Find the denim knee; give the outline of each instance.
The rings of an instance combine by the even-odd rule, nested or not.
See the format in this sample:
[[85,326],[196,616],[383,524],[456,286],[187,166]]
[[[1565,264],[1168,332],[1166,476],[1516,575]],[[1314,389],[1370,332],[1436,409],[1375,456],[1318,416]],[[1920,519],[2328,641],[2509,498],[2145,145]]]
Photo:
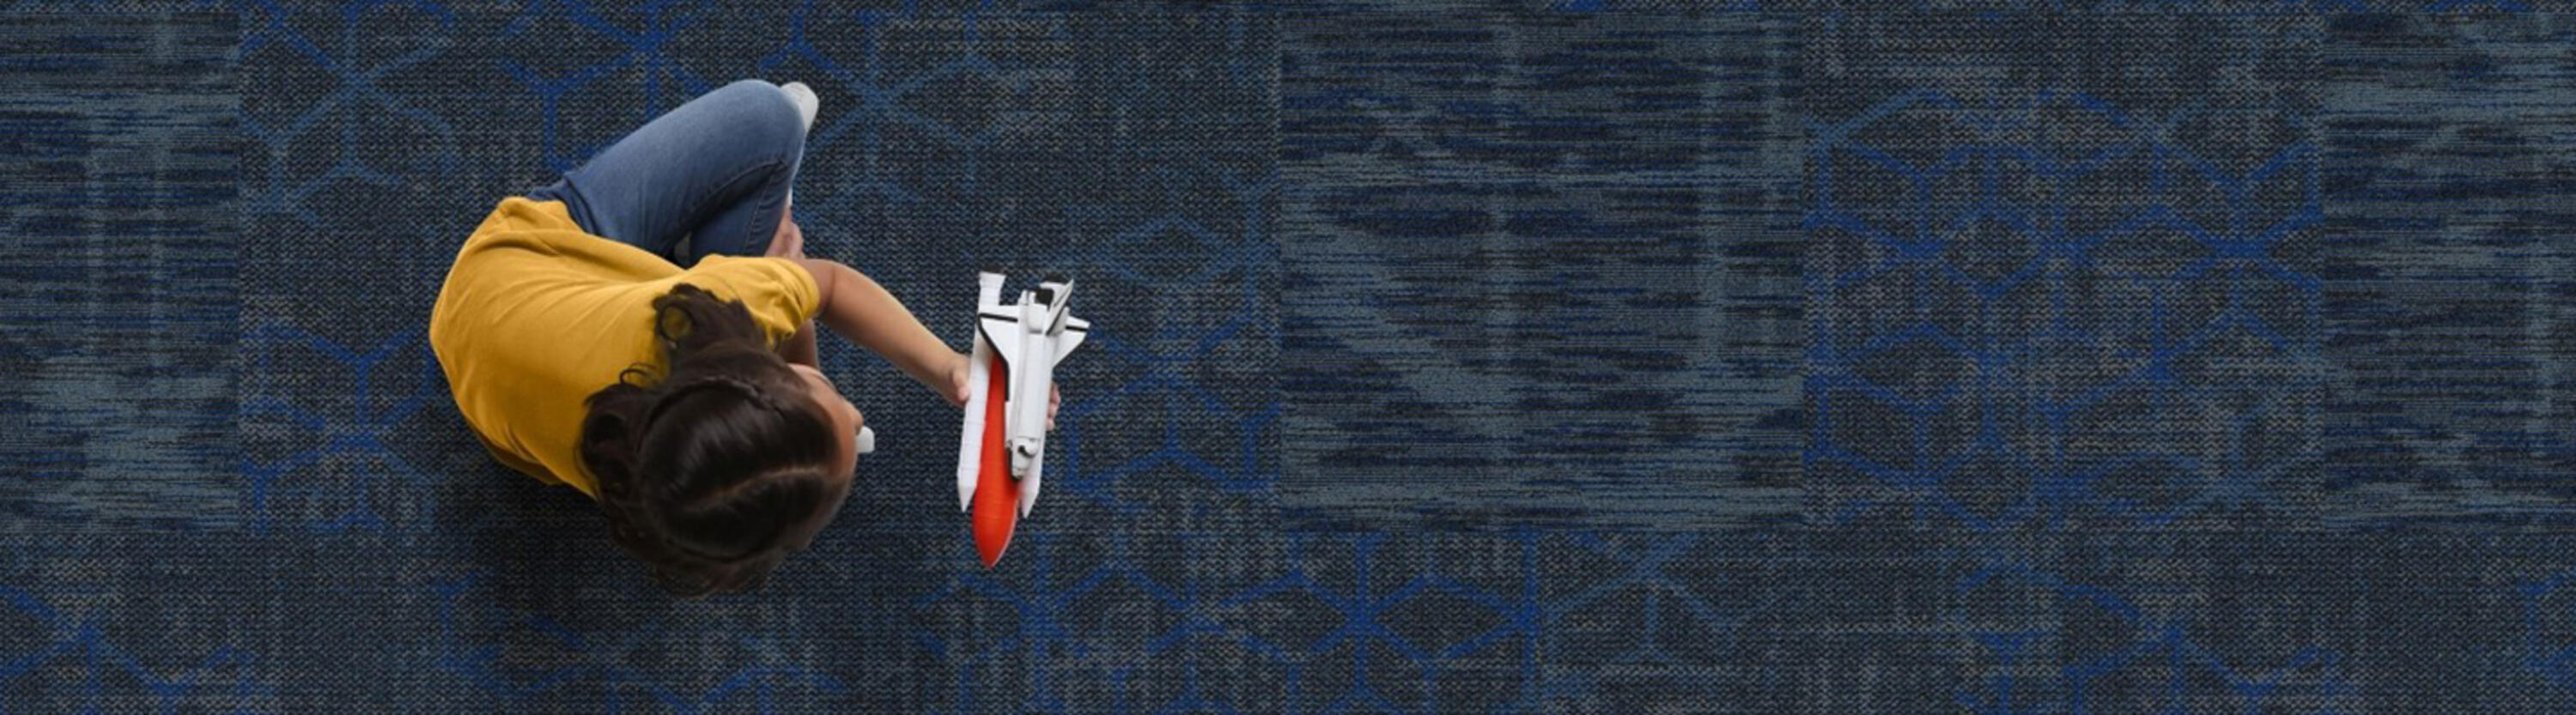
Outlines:
[[781,155],[792,161],[801,157],[807,131],[799,111],[783,90],[778,90],[773,87],[766,101],[762,102],[761,123],[768,135],[775,137]]
[[774,146],[785,156],[794,156],[800,152],[805,130],[800,113],[783,89],[767,81],[756,79],[745,79],[733,82],[711,94],[739,116],[737,130],[757,134],[763,145]]

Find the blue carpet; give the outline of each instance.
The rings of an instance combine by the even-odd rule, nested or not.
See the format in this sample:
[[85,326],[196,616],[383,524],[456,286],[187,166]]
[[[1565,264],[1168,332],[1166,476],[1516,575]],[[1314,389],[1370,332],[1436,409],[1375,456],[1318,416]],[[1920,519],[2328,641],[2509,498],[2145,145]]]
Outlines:
[[2576,452],[2567,427],[2576,416],[2568,349],[2576,335],[2569,280],[2575,256],[2562,233],[2573,217],[2557,191],[2568,184],[2566,149],[2572,96],[2549,87],[2572,29],[2564,16],[2540,15],[2462,25],[2402,16],[2345,19],[2329,23],[2326,63],[2332,78],[2314,91],[2335,101],[2323,119],[2327,229],[2325,298],[2334,336],[2326,346],[2338,371],[2323,426],[2328,441],[2328,483],[2338,489],[2338,522],[2361,526],[2400,521],[2563,526],[2569,522]]
[[[14,4],[0,18],[0,439],[0,711],[187,712],[2564,712],[2576,708],[2576,537],[2569,534],[2570,325],[2566,18],[2512,2],[2188,3],[1479,1],[1249,5],[899,0],[857,3],[253,2]],[[541,185],[659,111],[739,76],[811,82],[824,103],[796,195],[810,250],[875,276],[953,344],[963,344],[975,267],[1076,275],[1095,337],[1062,371],[1067,397],[1047,495],[1000,569],[980,570],[947,490],[954,413],[873,356],[827,340],[824,362],[881,434],[844,516],[755,594],[675,602],[610,545],[593,506],[490,463],[450,405],[421,330],[455,245],[499,198]]]
[[230,490],[238,457],[233,438],[236,237],[234,118],[238,103],[229,51],[238,38],[227,13],[175,12],[95,18],[78,13],[25,13],[0,26],[0,142],[0,236],[0,376],[0,411],[13,416],[0,445],[0,531],[25,532],[231,524],[240,516]]
[[1289,189],[1281,218],[1286,412],[1280,497],[1305,522],[1483,528],[1523,525],[1706,529],[1795,521],[1799,515],[1800,238],[1795,211],[1799,133],[1791,90],[1798,56],[1785,23],[1753,14],[1580,16],[1504,10],[1417,15],[1357,11],[1295,20],[1282,44],[1281,164]]
[[1990,530],[2255,528],[2315,522],[2322,380],[2315,101],[2307,81],[2319,73],[2317,17],[2300,15],[2251,18],[2145,14],[1852,13],[1807,19],[1809,289],[1809,504],[1819,521]]

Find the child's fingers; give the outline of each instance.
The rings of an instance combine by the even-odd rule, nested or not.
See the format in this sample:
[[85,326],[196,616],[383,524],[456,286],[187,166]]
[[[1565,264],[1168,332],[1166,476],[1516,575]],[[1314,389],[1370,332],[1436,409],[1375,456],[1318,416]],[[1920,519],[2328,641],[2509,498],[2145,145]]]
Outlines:
[[793,221],[792,216],[783,216],[766,252],[767,256],[798,258],[803,257],[801,228]]

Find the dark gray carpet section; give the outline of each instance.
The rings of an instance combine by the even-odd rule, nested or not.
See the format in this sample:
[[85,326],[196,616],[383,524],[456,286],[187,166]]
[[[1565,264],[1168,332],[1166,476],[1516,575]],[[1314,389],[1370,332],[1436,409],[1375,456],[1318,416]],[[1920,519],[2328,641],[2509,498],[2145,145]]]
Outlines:
[[1790,24],[1748,14],[1670,16],[1463,12],[1396,16],[1362,13],[1300,19],[1291,25],[1282,60],[1281,164],[1289,190],[1282,215],[1286,416],[1281,501],[1306,521],[1467,528],[1576,523],[1606,527],[1709,528],[1795,520],[1799,501],[1797,370],[1802,339],[1794,201],[1796,117],[1784,92],[1796,69]]
[[2565,199],[2572,168],[2567,136],[2576,128],[2576,101],[2565,88],[2566,48],[2576,29],[2563,15],[2544,15],[2467,24],[2391,15],[2339,19],[2328,24],[2327,81],[2319,86],[2334,111],[2326,117],[2330,279],[2326,293],[2335,381],[2326,423],[2327,473],[2338,506],[2329,518],[2354,524],[2429,521],[2567,525],[2576,515],[2576,487],[2567,479],[2576,457],[2570,426],[2576,422],[2576,368],[2566,359],[2576,345],[2576,252],[2564,229],[2576,215]]
[[0,531],[53,532],[157,526],[229,525],[238,517],[232,354],[236,325],[235,85],[230,56],[238,33],[231,14],[212,10],[95,14],[26,10],[0,14],[0,319],[0,411],[18,416],[0,438]]
[[2319,402],[2323,399],[2313,94],[2319,40],[2315,17],[2230,18],[2111,14],[2077,16],[2037,13],[1824,13],[1806,18],[1808,291],[1812,334],[1808,367],[1810,515],[1826,520],[1969,528],[2198,528],[2314,521]]
[[2276,713],[2555,712],[2576,706],[2569,652],[2576,630],[2569,615],[2576,579],[2568,570],[2565,535],[2317,532],[2011,534],[1921,533],[1906,541],[1853,532],[1809,533],[1781,600],[1800,605],[1751,624],[1787,645],[1776,655],[1793,664],[1801,712],[1865,713],[1960,712],[2251,712]]

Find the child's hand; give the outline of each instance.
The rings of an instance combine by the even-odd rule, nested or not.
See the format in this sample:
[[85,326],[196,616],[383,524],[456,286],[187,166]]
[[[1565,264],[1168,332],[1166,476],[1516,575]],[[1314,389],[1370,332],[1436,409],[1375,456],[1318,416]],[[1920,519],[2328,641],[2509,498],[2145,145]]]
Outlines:
[[955,354],[948,362],[945,372],[948,377],[949,388],[944,397],[955,407],[963,408],[970,396],[969,373],[971,357],[965,354]]
[[[957,354],[947,370],[951,388],[949,394],[944,396],[955,406],[962,408],[971,395],[969,383],[971,357],[964,354]],[[1051,384],[1047,431],[1051,432],[1056,429],[1056,416],[1061,404],[1060,389]]]
[[765,255],[770,257],[805,258],[802,248],[804,243],[800,228],[792,218],[792,212],[783,212],[779,225],[765,251]]

